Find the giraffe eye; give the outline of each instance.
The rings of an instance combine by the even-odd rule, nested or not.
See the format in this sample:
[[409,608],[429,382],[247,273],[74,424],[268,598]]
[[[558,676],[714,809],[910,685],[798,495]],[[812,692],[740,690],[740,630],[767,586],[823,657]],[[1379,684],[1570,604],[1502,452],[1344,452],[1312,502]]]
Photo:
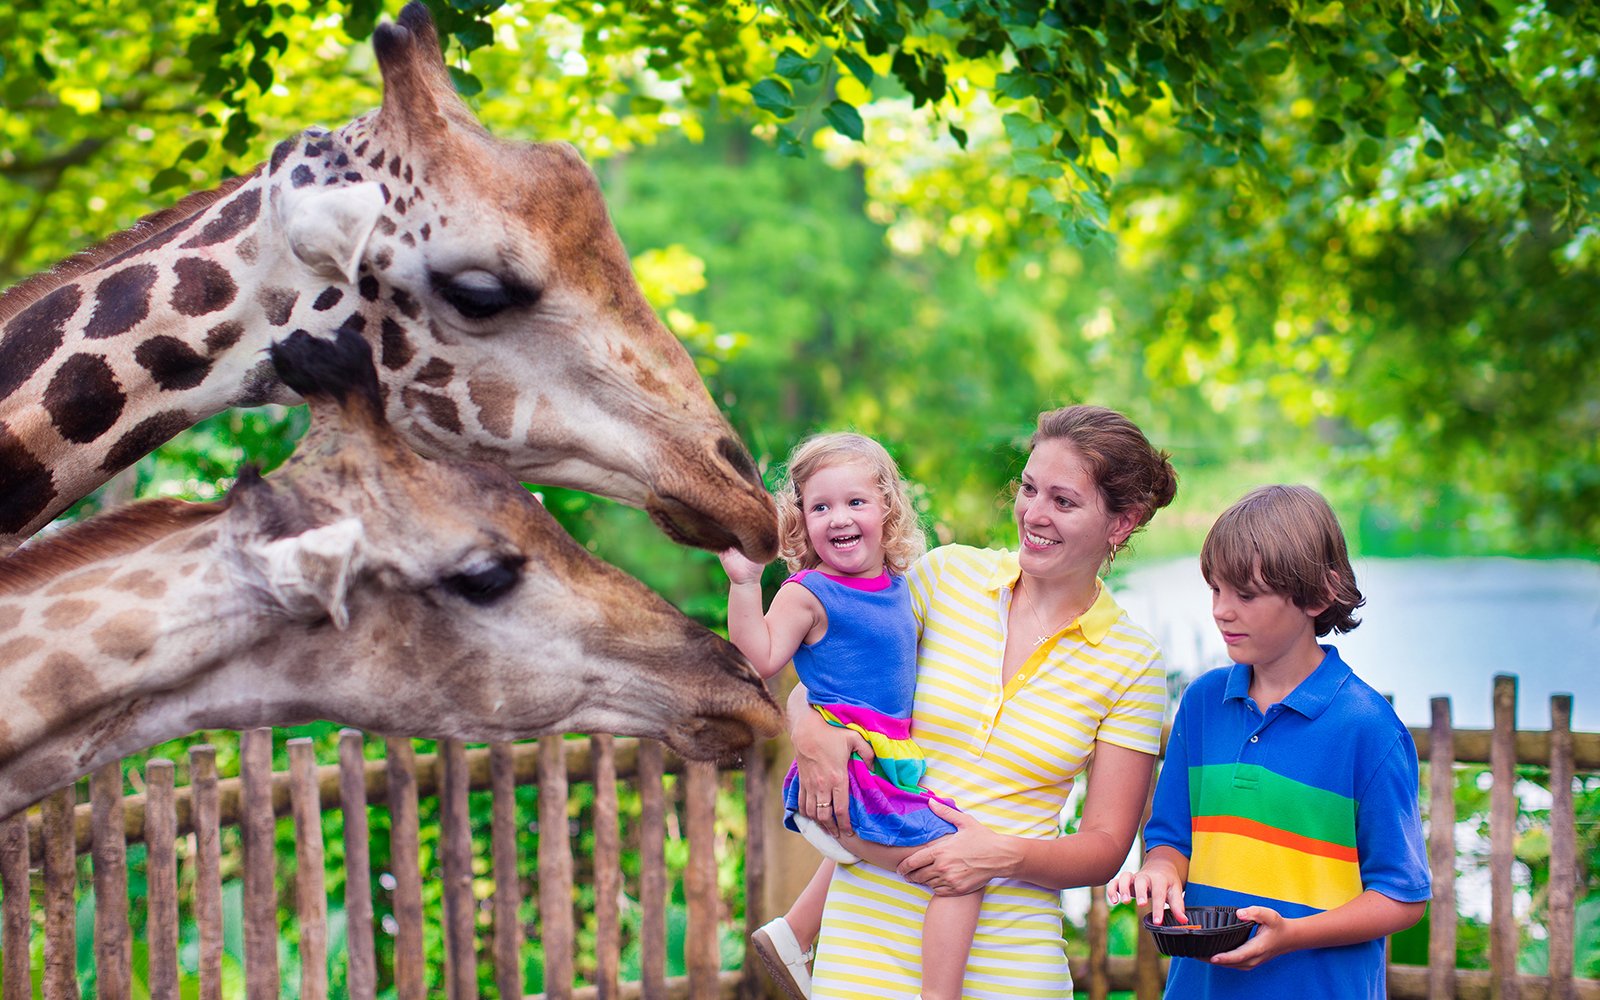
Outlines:
[[509,593],[521,579],[525,560],[520,555],[498,559],[493,562],[477,565],[467,571],[447,577],[442,581],[442,588],[474,604],[485,605],[493,603]]
[[489,319],[509,308],[530,305],[538,301],[539,291],[526,286],[506,281],[489,272],[475,269],[449,275],[434,271],[430,275],[431,283],[439,296],[465,318],[473,320]]

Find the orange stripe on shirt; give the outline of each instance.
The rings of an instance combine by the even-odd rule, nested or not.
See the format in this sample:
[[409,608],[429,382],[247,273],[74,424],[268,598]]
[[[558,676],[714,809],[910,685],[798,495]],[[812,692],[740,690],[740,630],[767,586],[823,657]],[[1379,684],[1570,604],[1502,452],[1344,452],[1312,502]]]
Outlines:
[[1288,848],[1304,853],[1356,864],[1358,860],[1357,849],[1307,837],[1241,817],[1231,816],[1202,816],[1193,818],[1192,827],[1195,832],[1229,833]]

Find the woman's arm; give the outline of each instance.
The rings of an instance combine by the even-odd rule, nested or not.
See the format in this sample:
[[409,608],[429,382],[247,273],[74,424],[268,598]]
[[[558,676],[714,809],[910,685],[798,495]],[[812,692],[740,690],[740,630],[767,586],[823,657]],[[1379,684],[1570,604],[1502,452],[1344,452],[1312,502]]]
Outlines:
[[940,895],[962,895],[995,878],[1015,878],[1057,890],[1108,882],[1126,859],[1146,803],[1155,756],[1097,741],[1082,819],[1077,833],[1055,838],[1028,838],[996,833],[971,817],[933,803],[935,813],[957,825],[957,832],[934,842],[902,862],[898,870],[906,879],[926,885]]
[[815,821],[829,834],[836,837],[850,834],[848,763],[854,753],[869,763],[875,758],[872,748],[862,736],[853,730],[831,725],[810,708],[807,688],[798,683],[789,696],[787,711],[799,780],[799,812]]

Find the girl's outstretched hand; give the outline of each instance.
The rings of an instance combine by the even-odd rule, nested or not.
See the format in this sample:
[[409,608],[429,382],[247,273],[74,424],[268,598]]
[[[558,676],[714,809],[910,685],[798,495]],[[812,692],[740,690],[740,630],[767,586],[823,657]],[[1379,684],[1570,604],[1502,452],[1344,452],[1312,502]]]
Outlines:
[[1015,862],[1008,838],[994,832],[973,817],[936,801],[929,801],[929,808],[938,816],[956,826],[956,832],[933,841],[905,859],[898,867],[899,874],[907,880],[927,886],[938,896],[964,895],[982,888],[995,878],[1007,877],[1014,867]]
[[736,548],[729,548],[719,553],[719,558],[730,582],[735,585],[745,585],[753,583],[759,583],[765,566],[751,560]]

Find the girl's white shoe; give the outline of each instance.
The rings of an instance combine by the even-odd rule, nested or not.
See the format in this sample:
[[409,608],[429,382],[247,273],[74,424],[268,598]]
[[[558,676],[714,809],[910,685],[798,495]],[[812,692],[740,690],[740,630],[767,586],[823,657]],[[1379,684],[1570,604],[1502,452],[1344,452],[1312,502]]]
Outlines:
[[825,857],[841,864],[850,865],[861,861],[859,857],[844,847],[838,840],[827,833],[814,821],[802,815],[795,815],[793,818],[797,828],[804,838]]
[[767,968],[772,978],[792,1000],[809,1000],[812,982],[809,967],[813,952],[809,949],[802,950],[796,937],[784,917],[779,916],[764,925],[752,934],[753,946]]

